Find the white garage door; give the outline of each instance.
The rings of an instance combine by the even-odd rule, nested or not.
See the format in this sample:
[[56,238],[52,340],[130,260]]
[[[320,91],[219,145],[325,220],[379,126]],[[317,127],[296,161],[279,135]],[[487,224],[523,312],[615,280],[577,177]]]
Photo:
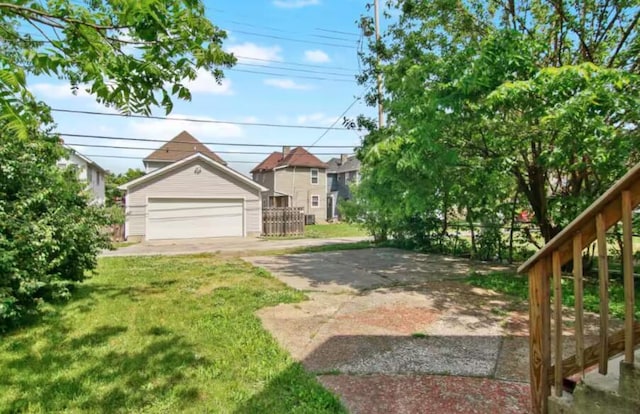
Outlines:
[[148,213],[146,235],[146,240],[197,238],[239,236],[243,236],[243,228],[244,216],[242,200],[183,199],[156,199],[150,198],[147,209]]

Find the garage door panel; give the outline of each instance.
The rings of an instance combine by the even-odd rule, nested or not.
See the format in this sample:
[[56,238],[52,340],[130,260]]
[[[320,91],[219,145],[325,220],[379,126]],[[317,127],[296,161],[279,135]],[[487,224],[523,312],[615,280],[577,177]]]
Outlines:
[[149,199],[148,206],[147,229],[147,240],[195,238],[243,236],[244,213],[242,200],[220,200],[204,199],[200,200],[176,199]]

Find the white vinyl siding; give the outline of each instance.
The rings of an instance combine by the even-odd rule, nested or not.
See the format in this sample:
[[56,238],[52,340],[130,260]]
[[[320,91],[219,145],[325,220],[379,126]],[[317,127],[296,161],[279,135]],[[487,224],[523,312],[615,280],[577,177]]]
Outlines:
[[156,177],[137,186],[130,188],[127,198],[127,236],[145,236],[147,219],[147,200],[157,198],[170,198],[181,199],[186,198],[244,200],[245,230],[246,234],[259,234],[261,230],[261,202],[260,191],[201,160],[196,159],[178,168]]

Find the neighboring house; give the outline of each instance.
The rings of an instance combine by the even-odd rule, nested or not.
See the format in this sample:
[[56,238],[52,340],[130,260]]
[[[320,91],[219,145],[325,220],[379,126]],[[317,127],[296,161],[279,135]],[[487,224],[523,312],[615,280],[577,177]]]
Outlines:
[[150,173],[158,169],[162,168],[179,160],[195,153],[200,153],[223,165],[228,165],[225,161],[186,131],[182,132],[145,158],[143,160],[146,173]]
[[323,222],[327,221],[326,178],[327,163],[326,164],[300,146],[290,150],[290,147],[283,147],[283,151],[273,153],[251,171],[254,181],[268,188],[268,192],[263,194],[263,206],[268,207],[304,207],[305,214],[314,215],[316,222]]
[[69,157],[67,158],[60,159],[57,164],[61,168],[65,168],[72,165],[77,169],[79,179],[87,183],[87,190],[90,194],[92,199],[92,203],[99,205],[104,205],[105,201],[105,177],[106,171],[92,160],[66,145],[65,146],[69,151]]
[[224,161],[187,132],[182,132],[146,158],[143,162],[149,173],[119,187],[125,191],[126,220],[125,225],[125,236],[129,241],[148,240],[222,237],[260,235],[262,228],[262,193],[266,188],[228,167]]
[[328,166],[327,175],[327,217],[330,219],[335,219],[339,217],[339,212],[338,207],[341,200],[347,200],[351,198],[349,186],[350,184],[359,182],[360,177],[359,173],[360,167],[360,161],[354,156],[348,156],[344,154],[339,158],[333,158],[327,162]]

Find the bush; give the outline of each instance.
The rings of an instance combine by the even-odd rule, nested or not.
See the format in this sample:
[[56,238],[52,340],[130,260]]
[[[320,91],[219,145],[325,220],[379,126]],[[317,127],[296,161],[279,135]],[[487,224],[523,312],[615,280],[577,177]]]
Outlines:
[[70,285],[84,279],[87,271],[96,268],[98,251],[108,246],[108,241],[102,229],[107,223],[107,216],[102,208],[91,206],[74,169],[61,170],[56,165],[59,158],[64,155],[64,150],[56,138],[36,133],[29,140],[21,140],[4,130],[0,135],[0,332],[15,325],[25,316],[36,311],[40,303],[68,297]]

